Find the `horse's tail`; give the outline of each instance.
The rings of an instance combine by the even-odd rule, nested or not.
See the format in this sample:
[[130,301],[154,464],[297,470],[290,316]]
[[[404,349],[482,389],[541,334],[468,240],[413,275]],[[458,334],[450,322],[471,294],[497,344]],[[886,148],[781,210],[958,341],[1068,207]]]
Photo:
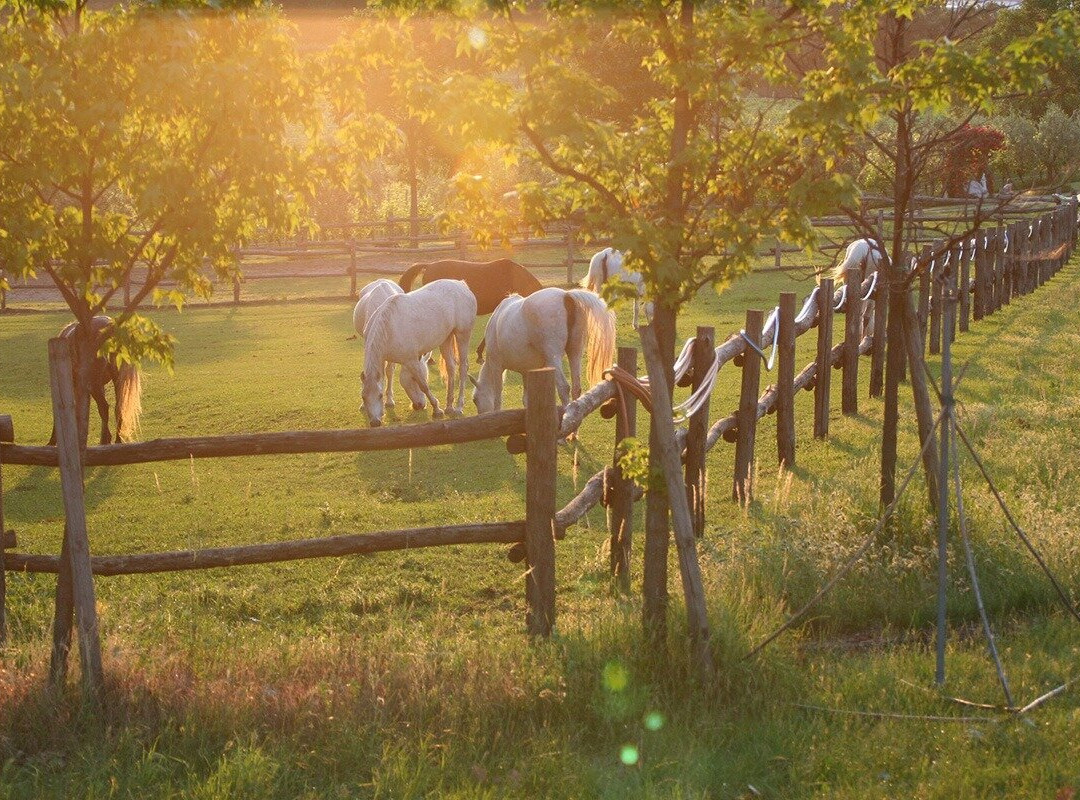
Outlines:
[[355,305],[353,313],[353,325],[357,335],[362,337],[364,328],[366,321],[365,314],[367,297],[362,297]]
[[417,277],[423,273],[427,265],[423,263],[416,263],[410,267],[399,277],[398,284],[406,292],[410,291],[413,283]]
[[585,313],[588,334],[587,357],[587,379],[592,386],[603,378],[603,371],[613,364],[615,344],[615,317],[601,297],[585,289],[574,289],[567,292],[568,297],[572,298],[579,310]]
[[117,436],[124,441],[131,441],[136,435],[142,410],[141,399],[142,395],[141,372],[134,364],[124,364],[118,368],[115,386],[118,425]]

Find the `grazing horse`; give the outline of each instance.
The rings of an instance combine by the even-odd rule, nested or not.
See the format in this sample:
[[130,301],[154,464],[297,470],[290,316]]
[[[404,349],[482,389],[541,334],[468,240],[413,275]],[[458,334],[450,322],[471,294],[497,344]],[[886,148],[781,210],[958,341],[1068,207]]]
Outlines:
[[[598,294],[605,283],[611,280],[630,283],[636,288],[637,296],[634,302],[634,327],[637,328],[638,303],[645,293],[644,281],[640,273],[624,269],[624,257],[622,252],[611,247],[607,247],[592,256],[588,272],[580,283],[582,287]],[[654,305],[650,302],[645,304],[646,315],[651,317]]]
[[[384,362],[391,361],[401,364],[403,373],[408,372],[431,402],[435,419],[444,415],[428,386],[425,354],[438,347],[444,356],[439,365],[447,386],[447,408],[452,415],[463,414],[464,384],[468,370],[468,346],[476,316],[477,300],[463,280],[435,280],[411,292],[391,296],[380,305],[371,316],[364,331],[365,347],[364,369],[361,375],[363,405],[372,426],[382,425]],[[457,371],[457,402],[453,403],[455,367]]]
[[[488,357],[475,381],[474,401],[480,414],[501,409],[504,370],[508,369],[523,373],[536,368],[553,367],[560,401],[564,404],[581,394],[581,359],[588,339],[588,379],[592,384],[600,380],[604,369],[610,365],[614,349],[615,333],[614,316],[600,297],[584,289],[566,290],[551,286],[526,297],[512,296],[501,302],[489,320],[485,333],[488,344]],[[568,357],[571,376],[569,385],[562,369],[563,354]]]
[[491,262],[473,262],[454,260],[443,260],[427,263],[417,263],[408,268],[399,278],[399,284],[407,293],[418,276],[422,285],[438,279],[455,279],[464,281],[476,298],[478,316],[492,313],[502,300],[512,294],[527,296],[544,287],[525,267],[509,259],[499,259]]
[[[847,269],[857,267],[860,271],[860,284],[871,274],[877,272],[884,258],[884,254],[879,244],[873,240],[864,238],[853,241],[847,248],[843,260],[833,269],[832,276],[837,283],[845,280]],[[867,304],[863,314],[863,332],[872,331],[874,324],[874,304]]]
[[[442,260],[426,263],[417,263],[408,268],[399,278],[399,285],[408,292],[418,275],[422,285],[437,279],[456,279],[465,281],[477,300],[477,315],[491,314],[503,299],[513,294],[527,296],[544,287],[539,280],[521,265],[509,259],[500,259],[489,262],[472,262],[456,260]],[[483,363],[486,340],[482,338],[476,352],[478,363]]]
[[[115,442],[130,441],[136,432],[141,411],[141,397],[142,389],[139,369],[133,364],[118,364],[115,358],[107,358],[99,355],[94,357],[90,373],[89,395],[96,403],[101,421],[100,444],[112,444],[112,438],[109,428],[109,406],[105,393],[105,386],[110,382],[114,384],[116,426],[117,430]],[[109,316],[100,315],[92,318],[91,329],[96,336],[114,323]],[[74,339],[80,331],[80,323],[73,322],[63,328],[59,334],[62,339]],[[72,372],[77,376],[80,370],[79,349],[72,347]],[[56,435],[55,423],[48,445],[56,445]]]
[[[397,283],[387,279],[379,279],[365,286],[353,310],[353,324],[358,337],[362,338],[368,321],[378,307],[392,296],[405,293]],[[426,403],[426,397],[422,389],[410,372],[403,370],[400,375],[400,382],[411,402],[413,410],[422,410]],[[387,361],[385,367],[385,386],[384,403],[387,408],[393,408],[395,404],[393,393],[393,374],[395,366],[394,362]]]

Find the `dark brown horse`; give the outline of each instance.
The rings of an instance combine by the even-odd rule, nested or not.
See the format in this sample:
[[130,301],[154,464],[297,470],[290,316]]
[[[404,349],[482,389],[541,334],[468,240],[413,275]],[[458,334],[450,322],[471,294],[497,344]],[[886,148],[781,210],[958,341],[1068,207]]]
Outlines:
[[[99,355],[95,357],[91,367],[89,394],[96,403],[101,420],[101,445],[113,442],[109,427],[109,406],[104,389],[109,382],[113,383],[115,392],[116,442],[133,439],[141,410],[141,380],[138,368],[130,364],[119,365],[114,359],[107,359]],[[98,334],[113,323],[109,316],[99,315],[92,318],[91,327],[94,333]],[[79,323],[73,321],[59,332],[60,338],[73,339],[79,332]],[[79,348],[72,347],[73,373],[79,375]],[[54,426],[49,445],[56,445],[56,431]]]
[[[527,296],[544,287],[539,280],[521,265],[509,259],[498,259],[490,262],[472,262],[456,260],[442,260],[426,263],[417,263],[408,268],[399,278],[399,284],[407,293],[418,276],[422,285],[437,279],[456,279],[465,281],[477,300],[477,315],[491,314],[502,300],[513,294]],[[478,362],[483,364],[486,341],[482,338],[476,352]]]
[[473,262],[454,260],[443,260],[427,263],[417,263],[408,268],[399,278],[399,284],[406,292],[410,290],[418,276],[422,285],[438,279],[456,279],[464,281],[477,299],[477,315],[489,315],[504,298],[512,294],[526,296],[542,288],[541,282],[524,267],[509,259],[499,259],[491,262]]

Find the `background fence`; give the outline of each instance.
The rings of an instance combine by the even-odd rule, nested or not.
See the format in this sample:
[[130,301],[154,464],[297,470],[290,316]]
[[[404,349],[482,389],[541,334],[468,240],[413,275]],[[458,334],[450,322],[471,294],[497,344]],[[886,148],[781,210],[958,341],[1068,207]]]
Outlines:
[[[397,276],[413,263],[448,258],[483,261],[503,257],[518,259],[548,285],[569,285],[577,282],[598,244],[585,240],[574,221],[561,220],[546,222],[541,236],[523,227],[509,241],[496,243],[491,249],[480,249],[464,230],[441,231],[436,218],[389,217],[385,219],[326,226],[317,233],[286,240],[269,240],[238,250],[241,272],[231,281],[215,283],[210,305],[274,302],[283,298],[333,300],[356,299],[362,276]],[[905,246],[914,251],[952,233],[958,226],[970,226],[976,221],[1001,227],[1011,222],[1054,210],[1060,204],[1057,198],[992,198],[982,202],[917,196],[909,214],[898,223],[904,228]],[[809,279],[827,269],[850,239],[866,234],[846,216],[839,215],[812,219],[821,240],[812,258],[803,249],[778,243],[762,251],[762,258],[772,257],[772,264],[760,270],[794,273]],[[29,308],[62,301],[48,278],[12,281],[10,292],[0,292],[0,310]],[[897,224],[890,207],[892,199],[866,196],[859,210],[867,225],[879,231],[883,241],[889,241]],[[125,302],[146,276],[136,267],[125,290]],[[162,288],[172,287],[171,281],[163,281]]]

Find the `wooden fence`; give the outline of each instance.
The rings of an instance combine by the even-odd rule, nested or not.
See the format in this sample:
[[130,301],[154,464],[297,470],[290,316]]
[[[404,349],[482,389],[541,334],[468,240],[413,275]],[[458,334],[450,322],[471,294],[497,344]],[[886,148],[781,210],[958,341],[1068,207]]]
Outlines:
[[[232,300],[216,301],[210,305],[236,305],[246,302],[268,302],[243,298],[244,284],[275,280],[282,281],[341,280],[341,290],[321,299],[355,299],[358,295],[358,275],[398,276],[409,263],[449,258],[486,260],[503,255],[543,254],[557,259],[540,263],[530,259],[529,268],[565,271],[565,285],[575,284],[580,266],[588,263],[592,251],[572,221],[560,220],[547,223],[543,235],[535,236],[523,227],[504,247],[481,251],[472,246],[465,231],[442,231],[434,218],[389,217],[385,220],[372,220],[323,226],[320,237],[305,236],[288,240],[268,241],[236,251],[243,265],[242,273],[231,280]],[[948,226],[971,223],[975,218],[1002,227],[1008,222],[1058,210],[1058,201],[1053,198],[992,198],[984,202],[926,197],[915,197],[911,211],[899,224],[905,227],[905,245],[913,250],[937,241]],[[834,259],[847,240],[858,234],[848,217],[839,215],[812,219],[812,225],[823,233],[817,251],[823,258]],[[812,276],[822,271],[822,264],[809,264],[804,249],[777,243],[761,253],[774,261],[759,271],[798,273]],[[886,238],[897,223],[891,209],[878,207],[892,200],[865,196],[862,203],[865,217],[875,220],[877,230]],[[28,290],[49,290],[50,282],[46,278],[33,283],[15,282],[9,292],[0,291],[0,311],[8,307],[9,295]],[[125,302],[131,297],[131,284],[124,287]],[[174,285],[168,280],[161,283],[163,289]]]
[[[50,375],[57,447],[15,445],[12,418],[0,416],[0,604],[0,638],[5,634],[5,572],[58,573],[51,677],[63,681],[75,617],[85,685],[96,697],[103,681],[94,597],[93,576],[200,569],[467,543],[510,544],[509,558],[529,563],[526,579],[527,630],[533,635],[548,635],[555,618],[555,541],[599,503],[607,506],[612,575],[628,588],[634,502],[643,494],[622,472],[617,459],[587,480],[580,492],[558,511],[556,505],[556,445],[598,409],[604,418],[614,418],[614,445],[636,434],[636,400],[624,380],[602,380],[560,411],[555,404],[554,372],[540,369],[525,375],[526,409],[403,427],[268,433],[162,439],[146,442],[85,447],[76,417],[70,353],[65,339],[49,342]],[[526,454],[525,519],[401,530],[198,550],[103,556],[90,553],[83,494],[83,468],[179,459],[328,452],[366,452],[469,442],[503,437],[510,452]],[[683,455],[685,484],[696,535],[705,531],[705,454],[721,440],[736,443],[731,495],[740,502],[752,500],[757,420],[775,412],[778,458],[788,469],[796,463],[794,399],[799,389],[814,391],[814,437],[828,437],[831,370],[842,369],[842,413],[857,414],[859,356],[870,355],[872,373],[884,365],[886,287],[872,275],[860,284],[858,269],[847,274],[847,286],[834,290],[831,279],[823,278],[796,315],[795,294],[785,293],[768,321],[760,310],[747,310],[745,328],[714,348],[714,329],[701,327],[676,365],[679,384],[699,390],[729,361],[740,368],[740,401],[735,411],[709,425],[709,403],[705,402],[676,434]],[[1075,201],[1046,215],[985,231],[963,241],[942,240],[926,247],[914,264],[916,315],[932,350],[957,331],[942,328],[941,289],[959,292],[959,331],[1049,280],[1072,255],[1077,239],[1077,205]],[[15,535],[3,526],[2,465],[59,467],[66,523],[60,555],[17,553]],[[795,373],[795,339],[816,328],[816,358]],[[760,378],[765,348],[777,342],[777,382],[761,393]],[[618,366],[632,377],[637,375],[637,350],[619,347]],[[834,313],[843,312],[843,341],[833,345]],[[864,331],[864,303],[873,308],[874,329]]]

